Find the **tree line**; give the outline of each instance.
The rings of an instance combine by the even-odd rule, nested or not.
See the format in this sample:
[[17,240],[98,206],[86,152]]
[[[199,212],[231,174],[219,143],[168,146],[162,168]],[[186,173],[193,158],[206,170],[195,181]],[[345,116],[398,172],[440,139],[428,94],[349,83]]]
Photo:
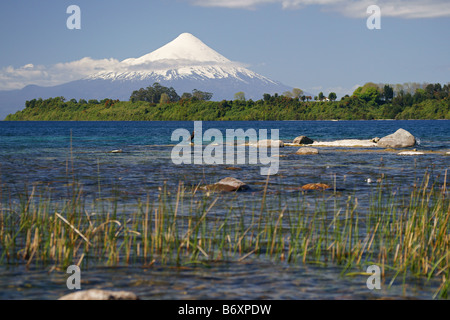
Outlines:
[[163,104],[177,102],[182,99],[199,100],[204,101],[208,101],[212,99],[213,95],[212,93],[202,91],[195,89],[190,93],[183,93],[181,98],[177,93],[173,87],[165,87],[158,83],[154,83],[153,85],[146,88],[142,88],[133,92],[130,97],[131,102],[145,101],[154,104],[161,103]]
[[35,99],[26,102],[25,109],[7,117],[6,120],[322,120],[335,119],[339,120],[384,119],[450,119],[450,84],[428,84],[415,88],[415,92],[387,84],[376,84],[369,82],[355,90],[352,95],[346,95],[337,102],[332,94],[330,101],[321,101],[324,95],[318,95],[316,101],[312,101],[311,97],[306,97],[300,89],[280,94],[266,94],[259,100],[246,99],[244,91],[236,93],[234,100],[210,101],[212,97],[211,93],[194,90],[190,93],[185,93],[180,97],[173,88],[167,88],[156,83],[149,87],[132,92],[130,101],[120,101],[112,99],[94,100],[74,99],[67,101],[63,96],[45,100]]

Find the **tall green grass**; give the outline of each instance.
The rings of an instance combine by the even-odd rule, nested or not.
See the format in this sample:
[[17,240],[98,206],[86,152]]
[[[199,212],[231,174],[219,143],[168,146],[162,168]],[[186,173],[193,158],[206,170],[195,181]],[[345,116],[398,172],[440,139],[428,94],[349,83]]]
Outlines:
[[252,203],[241,201],[239,194],[225,194],[205,191],[199,186],[186,186],[181,182],[175,191],[165,185],[160,187],[158,196],[142,199],[135,205],[124,205],[118,196],[107,200],[96,197],[92,200],[84,193],[81,185],[73,183],[68,196],[62,199],[55,199],[51,191],[34,187],[17,201],[1,194],[0,207],[0,264],[18,264],[63,267],[74,264],[81,266],[92,264],[127,265],[175,264],[180,265],[244,260],[252,256],[293,263],[333,264],[342,266],[344,271],[375,264],[381,267],[383,275],[389,274],[392,282],[400,275],[443,279],[437,295],[447,299],[449,282],[450,208],[446,187],[446,173],[443,185],[431,180],[431,174],[426,174],[419,185],[412,187],[408,197],[397,195],[385,178],[373,193],[368,208],[361,207],[356,197],[350,195],[344,203],[335,192],[317,192],[314,206],[306,199],[312,195],[299,192],[296,199],[287,199],[282,195],[268,194],[269,178],[263,192]]

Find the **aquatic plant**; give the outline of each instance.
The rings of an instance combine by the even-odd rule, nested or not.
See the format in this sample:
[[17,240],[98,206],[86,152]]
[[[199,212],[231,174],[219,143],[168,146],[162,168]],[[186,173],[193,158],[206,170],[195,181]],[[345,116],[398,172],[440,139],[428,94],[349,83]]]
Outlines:
[[[373,190],[369,207],[362,207],[355,196],[348,196],[344,202],[335,190],[313,191],[298,190],[295,197],[286,197],[284,193],[269,194],[270,178],[267,179],[264,190],[254,197],[255,201],[242,203],[237,193],[231,194],[202,190],[199,185],[187,186],[180,182],[176,190],[171,190],[166,185],[160,186],[158,196],[138,200],[136,205],[124,205],[118,193],[108,198],[102,195],[100,183],[98,194],[93,196],[84,192],[83,187],[75,181],[70,184],[67,197],[55,198],[51,189],[33,187],[24,191],[19,200],[10,198],[7,186],[2,187],[0,206],[0,264],[32,264],[38,267],[51,266],[59,268],[74,264],[81,266],[92,264],[128,265],[177,264],[205,264],[224,261],[242,261],[252,256],[293,263],[333,264],[342,266],[343,273],[376,264],[381,268],[383,276],[392,284],[400,275],[443,279],[436,296],[447,298],[449,285],[450,205],[446,188],[447,171],[442,184],[428,173],[411,188],[408,197],[398,195],[386,177]],[[307,199],[308,192],[315,192],[315,204]]]

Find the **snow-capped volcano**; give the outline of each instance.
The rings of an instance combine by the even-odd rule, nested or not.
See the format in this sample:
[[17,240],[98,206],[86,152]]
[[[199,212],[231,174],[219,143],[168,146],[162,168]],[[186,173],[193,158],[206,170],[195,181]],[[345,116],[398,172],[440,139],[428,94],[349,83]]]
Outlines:
[[27,100],[62,96],[68,99],[101,99],[108,98],[124,100],[129,100],[133,91],[150,86],[157,82],[164,86],[173,87],[180,96],[185,92],[191,92],[195,89],[213,93],[212,100],[232,100],[236,92],[244,92],[247,99],[261,99],[264,93],[282,93],[292,88],[258,74],[246,68],[241,64],[231,61],[211,48],[190,33],[183,33],[169,43],[150,53],[138,58],[131,58],[120,61],[110,59],[97,67],[101,71],[78,80],[51,87],[46,87],[31,85],[20,90],[0,91],[0,118],[23,108]]
[[187,33],[183,33],[176,38],[176,39],[155,51],[136,59],[133,58],[124,60],[123,63],[131,65],[136,65],[165,60],[186,60],[194,62],[230,63],[231,61],[206,45],[200,40],[191,34]]
[[231,61],[209,47],[200,40],[191,34],[187,33],[183,33],[171,42],[156,50],[139,58],[130,58],[122,61],[112,70],[101,72],[90,76],[86,79],[93,80],[100,79],[104,80],[121,81],[143,81],[149,79],[156,81],[193,80],[197,80],[231,79],[245,84],[257,79],[267,84],[277,85],[277,83],[267,78],[247,69],[239,64]]

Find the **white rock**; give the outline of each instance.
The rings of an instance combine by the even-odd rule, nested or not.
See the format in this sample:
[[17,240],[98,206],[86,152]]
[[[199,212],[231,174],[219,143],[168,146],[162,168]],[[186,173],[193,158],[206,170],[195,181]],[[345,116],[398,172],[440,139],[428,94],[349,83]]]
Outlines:
[[414,151],[405,151],[403,152],[398,153],[398,155],[405,156],[423,155],[426,153]]
[[257,143],[258,148],[259,147],[268,147],[266,148],[277,147],[282,148],[285,146],[283,142],[284,141],[278,140],[262,140]]
[[296,154],[301,155],[315,155],[319,154],[319,150],[314,148],[304,147],[305,148],[300,148],[296,153]]
[[349,139],[345,140],[341,140],[325,142],[319,142],[317,141],[312,144],[312,146],[329,147],[376,147],[377,143],[373,142],[373,140],[362,140],[352,139]]
[[111,291],[92,289],[93,290],[79,291],[75,292],[71,294],[66,295],[58,299],[60,300],[140,300],[134,293],[123,291]]
[[413,146],[416,144],[416,140],[414,136],[410,133],[407,131],[403,129],[399,129],[394,133],[385,137],[381,138],[377,143],[379,147],[386,148],[405,148]]

